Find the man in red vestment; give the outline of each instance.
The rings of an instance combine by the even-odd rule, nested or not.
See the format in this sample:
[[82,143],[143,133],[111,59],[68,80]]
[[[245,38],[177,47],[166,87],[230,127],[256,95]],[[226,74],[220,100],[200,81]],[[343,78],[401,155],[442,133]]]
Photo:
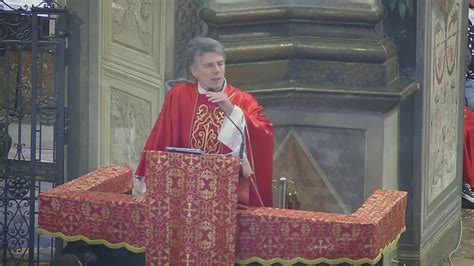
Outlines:
[[[167,94],[161,111],[146,142],[143,150],[164,150],[169,147],[195,148],[211,154],[226,154],[242,157],[242,174],[239,181],[238,190],[239,203],[252,206],[272,206],[271,185],[272,177],[273,129],[271,122],[262,113],[262,108],[251,95],[228,84],[225,78],[225,57],[223,44],[211,38],[197,37],[188,43],[187,61],[196,82],[192,83],[185,82],[175,85]],[[145,173],[145,157],[143,152],[136,171],[136,176],[143,177]],[[138,182],[143,186],[144,182]]]
[[474,105],[474,60],[471,59],[474,54],[474,0],[469,0],[468,23],[468,35],[467,64],[466,66],[467,70],[465,84],[465,103],[464,114],[463,159],[463,179],[462,196],[468,204],[468,207],[474,207],[474,111],[473,113]]

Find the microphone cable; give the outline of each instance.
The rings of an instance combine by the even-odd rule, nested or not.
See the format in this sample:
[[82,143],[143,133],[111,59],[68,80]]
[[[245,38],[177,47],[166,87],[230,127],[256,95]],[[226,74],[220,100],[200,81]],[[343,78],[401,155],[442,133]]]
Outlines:
[[[236,127],[238,131],[241,135],[242,141],[240,146],[239,155],[241,166],[243,163],[243,157],[244,151],[245,145],[244,147],[245,140],[244,135],[242,131],[237,125],[229,116],[225,111],[224,113],[225,115],[232,124]],[[252,179],[253,173],[249,178],[253,187],[254,191],[255,191],[258,198],[259,202],[261,205],[261,207],[265,207],[259,191],[257,186],[253,178]]]
[[[241,142],[239,152],[239,156],[241,165],[242,165],[244,157],[245,143],[245,136],[240,128],[230,117],[224,110],[222,110],[224,114],[227,118],[234,126],[237,129],[241,136]],[[264,207],[264,204],[257,186],[253,178],[251,177],[255,175],[251,175],[249,178],[253,187],[253,188],[257,195],[259,201],[261,205],[261,207]],[[218,92],[222,92],[224,90],[224,86],[224,82],[220,90],[216,90],[215,88],[210,88],[207,90],[214,93]]]

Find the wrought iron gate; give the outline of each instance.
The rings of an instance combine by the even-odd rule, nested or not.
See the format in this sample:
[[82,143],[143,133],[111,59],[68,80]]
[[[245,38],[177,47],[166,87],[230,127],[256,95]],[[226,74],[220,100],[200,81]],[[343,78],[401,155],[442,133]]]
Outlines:
[[38,193],[64,181],[64,145],[65,113],[64,109],[65,89],[66,12],[47,1],[36,7],[13,8],[7,1],[0,0],[1,9],[0,14],[0,230],[0,265],[39,265],[43,261],[49,261],[53,256],[55,240],[37,235],[37,199]]

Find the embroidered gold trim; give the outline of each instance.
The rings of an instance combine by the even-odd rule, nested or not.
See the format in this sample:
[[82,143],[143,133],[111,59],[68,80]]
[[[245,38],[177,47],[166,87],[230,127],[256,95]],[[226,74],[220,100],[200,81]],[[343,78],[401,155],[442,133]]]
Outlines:
[[193,148],[201,149],[203,151],[207,153],[219,153],[221,149],[221,144],[218,140],[219,131],[225,116],[223,111],[219,108],[211,108],[203,103],[202,105],[197,106],[194,118],[194,121],[192,129],[190,145]]

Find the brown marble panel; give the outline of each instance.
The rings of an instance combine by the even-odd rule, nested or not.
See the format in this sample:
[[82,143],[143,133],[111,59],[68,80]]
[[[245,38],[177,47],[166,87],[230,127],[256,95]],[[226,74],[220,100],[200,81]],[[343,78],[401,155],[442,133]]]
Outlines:
[[[296,190],[298,192],[301,203],[301,209],[305,210],[344,213],[344,208],[339,203],[330,187],[331,185],[323,178],[324,174],[320,172],[319,168],[310,154],[306,152],[294,135],[290,135],[286,142],[282,144],[281,150],[276,156],[274,160],[274,169],[273,171],[274,179],[284,176],[295,182]],[[274,206],[276,206],[277,199],[274,197]]]

